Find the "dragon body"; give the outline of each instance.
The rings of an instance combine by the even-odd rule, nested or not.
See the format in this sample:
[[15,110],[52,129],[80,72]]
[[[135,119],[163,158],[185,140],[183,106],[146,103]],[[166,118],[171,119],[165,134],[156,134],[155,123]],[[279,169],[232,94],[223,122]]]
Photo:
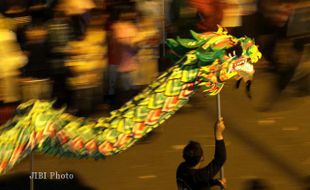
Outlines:
[[0,174],[4,174],[16,164],[32,152],[70,157],[98,159],[119,153],[127,149],[145,135],[162,124],[186,103],[194,93],[201,88],[206,95],[215,95],[220,92],[227,80],[232,78],[250,80],[254,73],[253,65],[262,56],[252,39],[246,37],[240,38],[235,38],[219,27],[218,31],[200,34],[192,32],[194,39],[169,39],[168,44],[179,61],[167,71],[161,75],[143,91],[117,110],[111,112],[110,116],[96,120],[81,118],[65,113],[64,109],[58,110],[52,108],[52,102],[33,100],[22,104],[17,108],[15,116],[4,125],[0,127]]

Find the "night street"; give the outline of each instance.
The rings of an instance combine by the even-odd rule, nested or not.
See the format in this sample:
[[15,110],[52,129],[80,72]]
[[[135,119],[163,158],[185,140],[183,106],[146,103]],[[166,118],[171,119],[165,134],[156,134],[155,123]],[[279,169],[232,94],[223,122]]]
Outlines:
[[[104,0],[0,0],[0,190],[202,190],[310,190],[310,70],[310,0]],[[217,103],[219,93],[221,100],[221,111]],[[223,179],[219,171],[224,162]]]

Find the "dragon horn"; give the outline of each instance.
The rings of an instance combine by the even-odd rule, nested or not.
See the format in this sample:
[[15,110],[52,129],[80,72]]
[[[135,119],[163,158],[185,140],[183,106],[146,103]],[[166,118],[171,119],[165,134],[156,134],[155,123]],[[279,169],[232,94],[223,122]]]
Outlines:
[[191,35],[192,35],[195,40],[200,41],[201,39],[200,34],[201,36],[201,34],[194,32],[196,31],[190,30]]
[[226,35],[228,33],[227,29],[222,27],[223,26],[217,25],[218,29],[216,33],[222,35]]

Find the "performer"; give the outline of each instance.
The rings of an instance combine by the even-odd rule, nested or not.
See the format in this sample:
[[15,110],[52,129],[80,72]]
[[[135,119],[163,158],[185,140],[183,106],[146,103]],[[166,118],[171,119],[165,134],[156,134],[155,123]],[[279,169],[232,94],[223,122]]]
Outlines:
[[223,117],[216,122],[214,129],[215,141],[216,139],[215,146],[215,153],[214,158],[207,166],[201,167],[201,164],[204,159],[203,152],[200,143],[191,141],[187,144],[183,150],[183,157],[185,161],[180,164],[177,169],[177,183],[179,189],[200,190],[207,190],[211,187],[216,185],[218,186],[225,187],[226,183],[226,179],[214,179],[214,177],[220,170],[224,163],[226,159],[226,151],[223,134],[225,127],[223,120]]

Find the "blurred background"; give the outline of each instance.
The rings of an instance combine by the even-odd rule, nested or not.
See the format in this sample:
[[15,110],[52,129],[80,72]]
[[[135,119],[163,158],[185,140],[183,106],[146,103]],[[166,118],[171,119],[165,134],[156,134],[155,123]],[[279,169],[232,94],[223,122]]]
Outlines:
[[[245,35],[255,39],[264,56],[256,66],[256,74],[252,88],[252,99],[247,99],[244,91],[234,89],[234,82],[229,82],[223,92],[223,113],[226,124],[228,160],[225,166],[228,189],[279,189],[284,190],[309,189],[310,163],[310,132],[309,128],[310,84],[310,16],[310,1],[303,0],[66,0],[0,0],[0,124],[4,124],[12,115],[17,105],[32,98],[39,99],[56,100],[55,107],[67,106],[67,111],[75,115],[96,117],[108,115],[111,110],[116,109],[150,83],[161,73],[174,64],[169,58],[169,50],[164,43],[167,38],[190,37],[189,29],[199,32],[216,31],[218,24],[226,28],[232,35],[240,37]],[[198,94],[192,99],[190,103],[159,129],[153,132],[135,147],[120,155],[102,161],[66,159],[35,155],[35,171],[74,171],[79,181],[88,184],[84,187],[77,185],[76,189],[91,188],[99,190],[112,189],[176,189],[175,170],[181,159],[182,148],[191,139],[200,141],[206,150],[207,155],[211,160],[213,153],[213,145],[212,128],[216,118],[215,99]],[[17,190],[16,182],[28,177],[19,173],[29,171],[29,160],[25,160],[9,173],[0,178],[0,189]],[[36,189],[44,189],[48,187],[68,189],[68,185],[37,181]],[[23,180],[25,189],[29,180]]]

